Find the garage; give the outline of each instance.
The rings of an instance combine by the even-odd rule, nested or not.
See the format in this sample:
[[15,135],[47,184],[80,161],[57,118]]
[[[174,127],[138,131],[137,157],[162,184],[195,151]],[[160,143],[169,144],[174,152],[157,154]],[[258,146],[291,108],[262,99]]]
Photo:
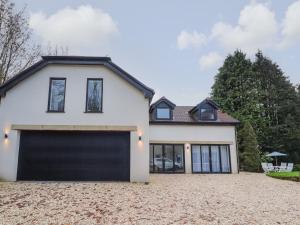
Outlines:
[[130,181],[130,132],[86,131],[21,131],[20,140],[17,180],[36,181]]

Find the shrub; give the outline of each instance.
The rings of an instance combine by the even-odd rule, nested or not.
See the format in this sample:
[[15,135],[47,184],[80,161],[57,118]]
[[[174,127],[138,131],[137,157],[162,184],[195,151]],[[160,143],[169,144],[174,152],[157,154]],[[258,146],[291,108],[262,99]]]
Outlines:
[[254,130],[249,121],[245,121],[243,127],[239,132],[239,147],[240,155],[239,153],[240,159],[240,163],[241,169],[246,171],[253,172],[259,172],[260,168],[260,153],[258,147],[257,139]]
[[300,172],[270,172],[266,174],[268,176],[279,179],[295,181],[300,182]]
[[300,164],[295,164],[293,170],[294,171],[300,171]]

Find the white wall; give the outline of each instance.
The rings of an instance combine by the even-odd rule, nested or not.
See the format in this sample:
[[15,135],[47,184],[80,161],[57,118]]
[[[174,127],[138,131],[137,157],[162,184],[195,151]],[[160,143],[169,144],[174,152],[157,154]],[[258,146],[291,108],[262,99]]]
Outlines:
[[150,143],[178,143],[185,144],[185,161],[186,173],[191,173],[191,148],[190,144],[196,144],[194,143],[205,144],[230,144],[230,149],[232,173],[238,173],[237,158],[236,146],[235,135],[235,126],[216,126],[182,125],[150,125]]
[[[0,108],[0,177],[9,180],[15,180],[17,172],[18,151],[19,145],[19,132],[10,130],[11,124],[39,125],[97,125],[138,126],[138,132],[131,132],[131,166],[130,170],[131,176],[131,181],[147,181],[149,174],[149,138],[149,100],[144,97],[143,93],[103,66],[83,66],[61,65],[49,65],[22,82],[7,92],[6,97],[1,99]],[[49,81],[50,77],[66,77],[65,113],[46,113],[48,101]],[[86,91],[87,78],[103,78],[103,113],[85,113]],[[8,132],[9,138],[4,140],[4,132]],[[142,135],[142,142],[138,142],[138,135]]]

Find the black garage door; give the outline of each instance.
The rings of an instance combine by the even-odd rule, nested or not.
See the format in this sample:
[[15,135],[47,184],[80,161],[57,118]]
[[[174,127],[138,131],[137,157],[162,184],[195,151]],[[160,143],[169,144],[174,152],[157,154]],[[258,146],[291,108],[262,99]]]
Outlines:
[[95,181],[106,180],[129,181],[130,177],[130,132],[87,132],[53,131],[21,131],[20,144],[18,170],[17,180],[34,180],[41,181],[45,180],[56,181]]

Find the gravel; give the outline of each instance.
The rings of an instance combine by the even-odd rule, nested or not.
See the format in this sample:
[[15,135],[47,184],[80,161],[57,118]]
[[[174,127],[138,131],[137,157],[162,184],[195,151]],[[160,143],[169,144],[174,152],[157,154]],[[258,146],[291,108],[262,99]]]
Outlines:
[[146,185],[141,183],[95,182],[0,182],[0,224],[139,224],[210,224],[242,225],[261,224],[277,224],[300,225],[300,183],[275,179],[267,177],[263,174],[245,173],[238,174],[211,174],[205,175],[199,174],[161,174],[151,175],[150,184]]

